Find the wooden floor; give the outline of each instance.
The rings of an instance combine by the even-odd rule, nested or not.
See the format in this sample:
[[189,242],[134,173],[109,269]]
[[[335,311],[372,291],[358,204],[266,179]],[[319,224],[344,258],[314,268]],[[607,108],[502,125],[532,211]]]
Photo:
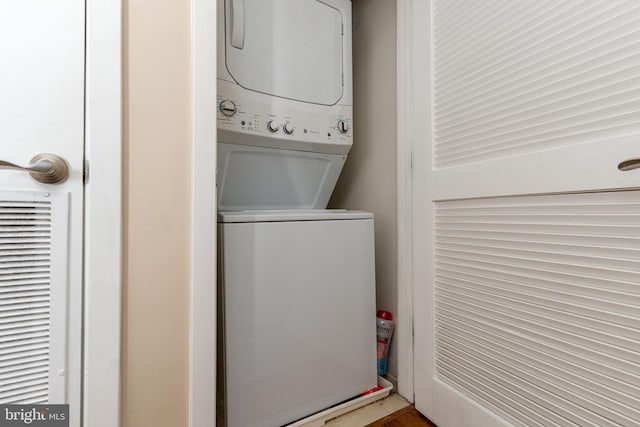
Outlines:
[[393,413],[382,419],[368,425],[365,427],[437,427],[411,406],[409,406]]

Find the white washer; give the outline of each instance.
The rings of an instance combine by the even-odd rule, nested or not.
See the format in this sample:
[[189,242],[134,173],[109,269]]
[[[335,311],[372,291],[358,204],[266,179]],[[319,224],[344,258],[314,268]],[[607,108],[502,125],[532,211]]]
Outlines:
[[351,0],[218,0],[218,58],[217,79],[218,175],[218,209],[222,211],[252,209],[325,209],[352,144],[353,129],[352,114]]
[[220,299],[223,303],[223,330],[219,337],[219,377],[224,388],[220,390],[219,426],[236,427],[259,427],[282,426],[356,396],[377,385],[376,366],[374,249],[373,215],[367,212],[322,210],[312,211],[250,211],[219,214],[220,255],[219,274]]

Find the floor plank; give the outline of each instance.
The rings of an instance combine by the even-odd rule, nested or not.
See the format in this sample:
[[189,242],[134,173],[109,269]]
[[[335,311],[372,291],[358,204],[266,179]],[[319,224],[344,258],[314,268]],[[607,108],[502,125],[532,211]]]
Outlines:
[[382,419],[368,425],[365,427],[437,427],[418,412],[413,406],[409,406],[393,413]]

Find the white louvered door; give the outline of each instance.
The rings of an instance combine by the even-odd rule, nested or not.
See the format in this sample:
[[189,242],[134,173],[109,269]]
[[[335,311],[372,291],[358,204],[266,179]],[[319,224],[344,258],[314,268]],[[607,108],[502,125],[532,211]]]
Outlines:
[[22,171],[0,168],[0,404],[17,403],[70,403],[70,426],[80,426],[81,360],[83,194],[84,122],[84,59],[85,7],[83,1],[73,0],[48,1],[40,0],[0,1],[0,160],[26,166],[35,154],[53,153],[65,159],[70,170],[69,178],[61,184],[41,184]]
[[441,427],[506,425],[549,426],[640,426],[640,169],[620,171],[619,162],[640,158],[640,2],[616,0],[564,1],[506,1],[432,0],[429,7],[418,6],[414,24],[423,28],[416,31],[416,87],[430,89],[415,94],[414,143],[420,145],[416,176],[422,178],[417,221],[424,234],[416,236],[416,296],[414,301],[416,345],[416,406]]

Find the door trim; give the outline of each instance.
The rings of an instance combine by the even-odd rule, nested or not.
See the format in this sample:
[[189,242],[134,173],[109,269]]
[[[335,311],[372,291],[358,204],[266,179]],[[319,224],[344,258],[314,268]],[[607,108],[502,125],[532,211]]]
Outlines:
[[121,323],[122,255],[122,48],[122,13],[121,2],[107,2],[99,0],[86,0],[85,157],[89,166],[90,175],[85,186],[84,286],[83,377],[83,425],[94,427],[118,427],[120,423],[120,369]]
[[397,298],[398,311],[396,334],[396,344],[398,351],[398,393],[410,402],[414,401],[413,309],[413,219],[412,215],[413,197],[412,191],[413,183],[412,159],[413,155],[412,126],[412,78],[413,74],[412,63],[412,16],[413,8],[411,0],[398,0],[397,5],[397,197]]
[[414,203],[412,207],[413,229],[415,236],[412,255],[415,261],[413,265],[414,289],[414,324],[416,325],[414,337],[414,387],[416,408],[429,417],[433,407],[433,391],[431,381],[434,369],[434,271],[433,212],[432,199],[433,183],[428,180],[432,166],[433,127],[432,122],[432,66],[430,49],[432,38],[431,34],[432,28],[431,1],[414,2],[412,13],[413,26],[412,35],[412,87],[414,95],[411,102],[413,153],[414,169],[412,191]]
[[426,180],[432,164],[431,153],[432,139],[431,66],[430,55],[420,50],[431,45],[431,1],[398,0],[397,22],[398,40],[398,225],[399,264],[398,281],[398,308],[400,317],[412,321],[412,328],[399,332],[403,335],[397,337],[400,351],[405,344],[409,348],[398,355],[401,361],[411,360],[411,370],[399,368],[398,386],[400,394],[408,398],[410,392],[417,409],[428,416],[432,406],[432,389],[430,381],[433,375],[433,243],[431,239],[433,223],[431,200],[432,183]]
[[216,22],[217,2],[208,0],[193,0],[191,8],[192,113],[192,166],[191,291],[189,369],[189,427],[208,427],[215,425],[216,415],[216,288],[216,105]]

